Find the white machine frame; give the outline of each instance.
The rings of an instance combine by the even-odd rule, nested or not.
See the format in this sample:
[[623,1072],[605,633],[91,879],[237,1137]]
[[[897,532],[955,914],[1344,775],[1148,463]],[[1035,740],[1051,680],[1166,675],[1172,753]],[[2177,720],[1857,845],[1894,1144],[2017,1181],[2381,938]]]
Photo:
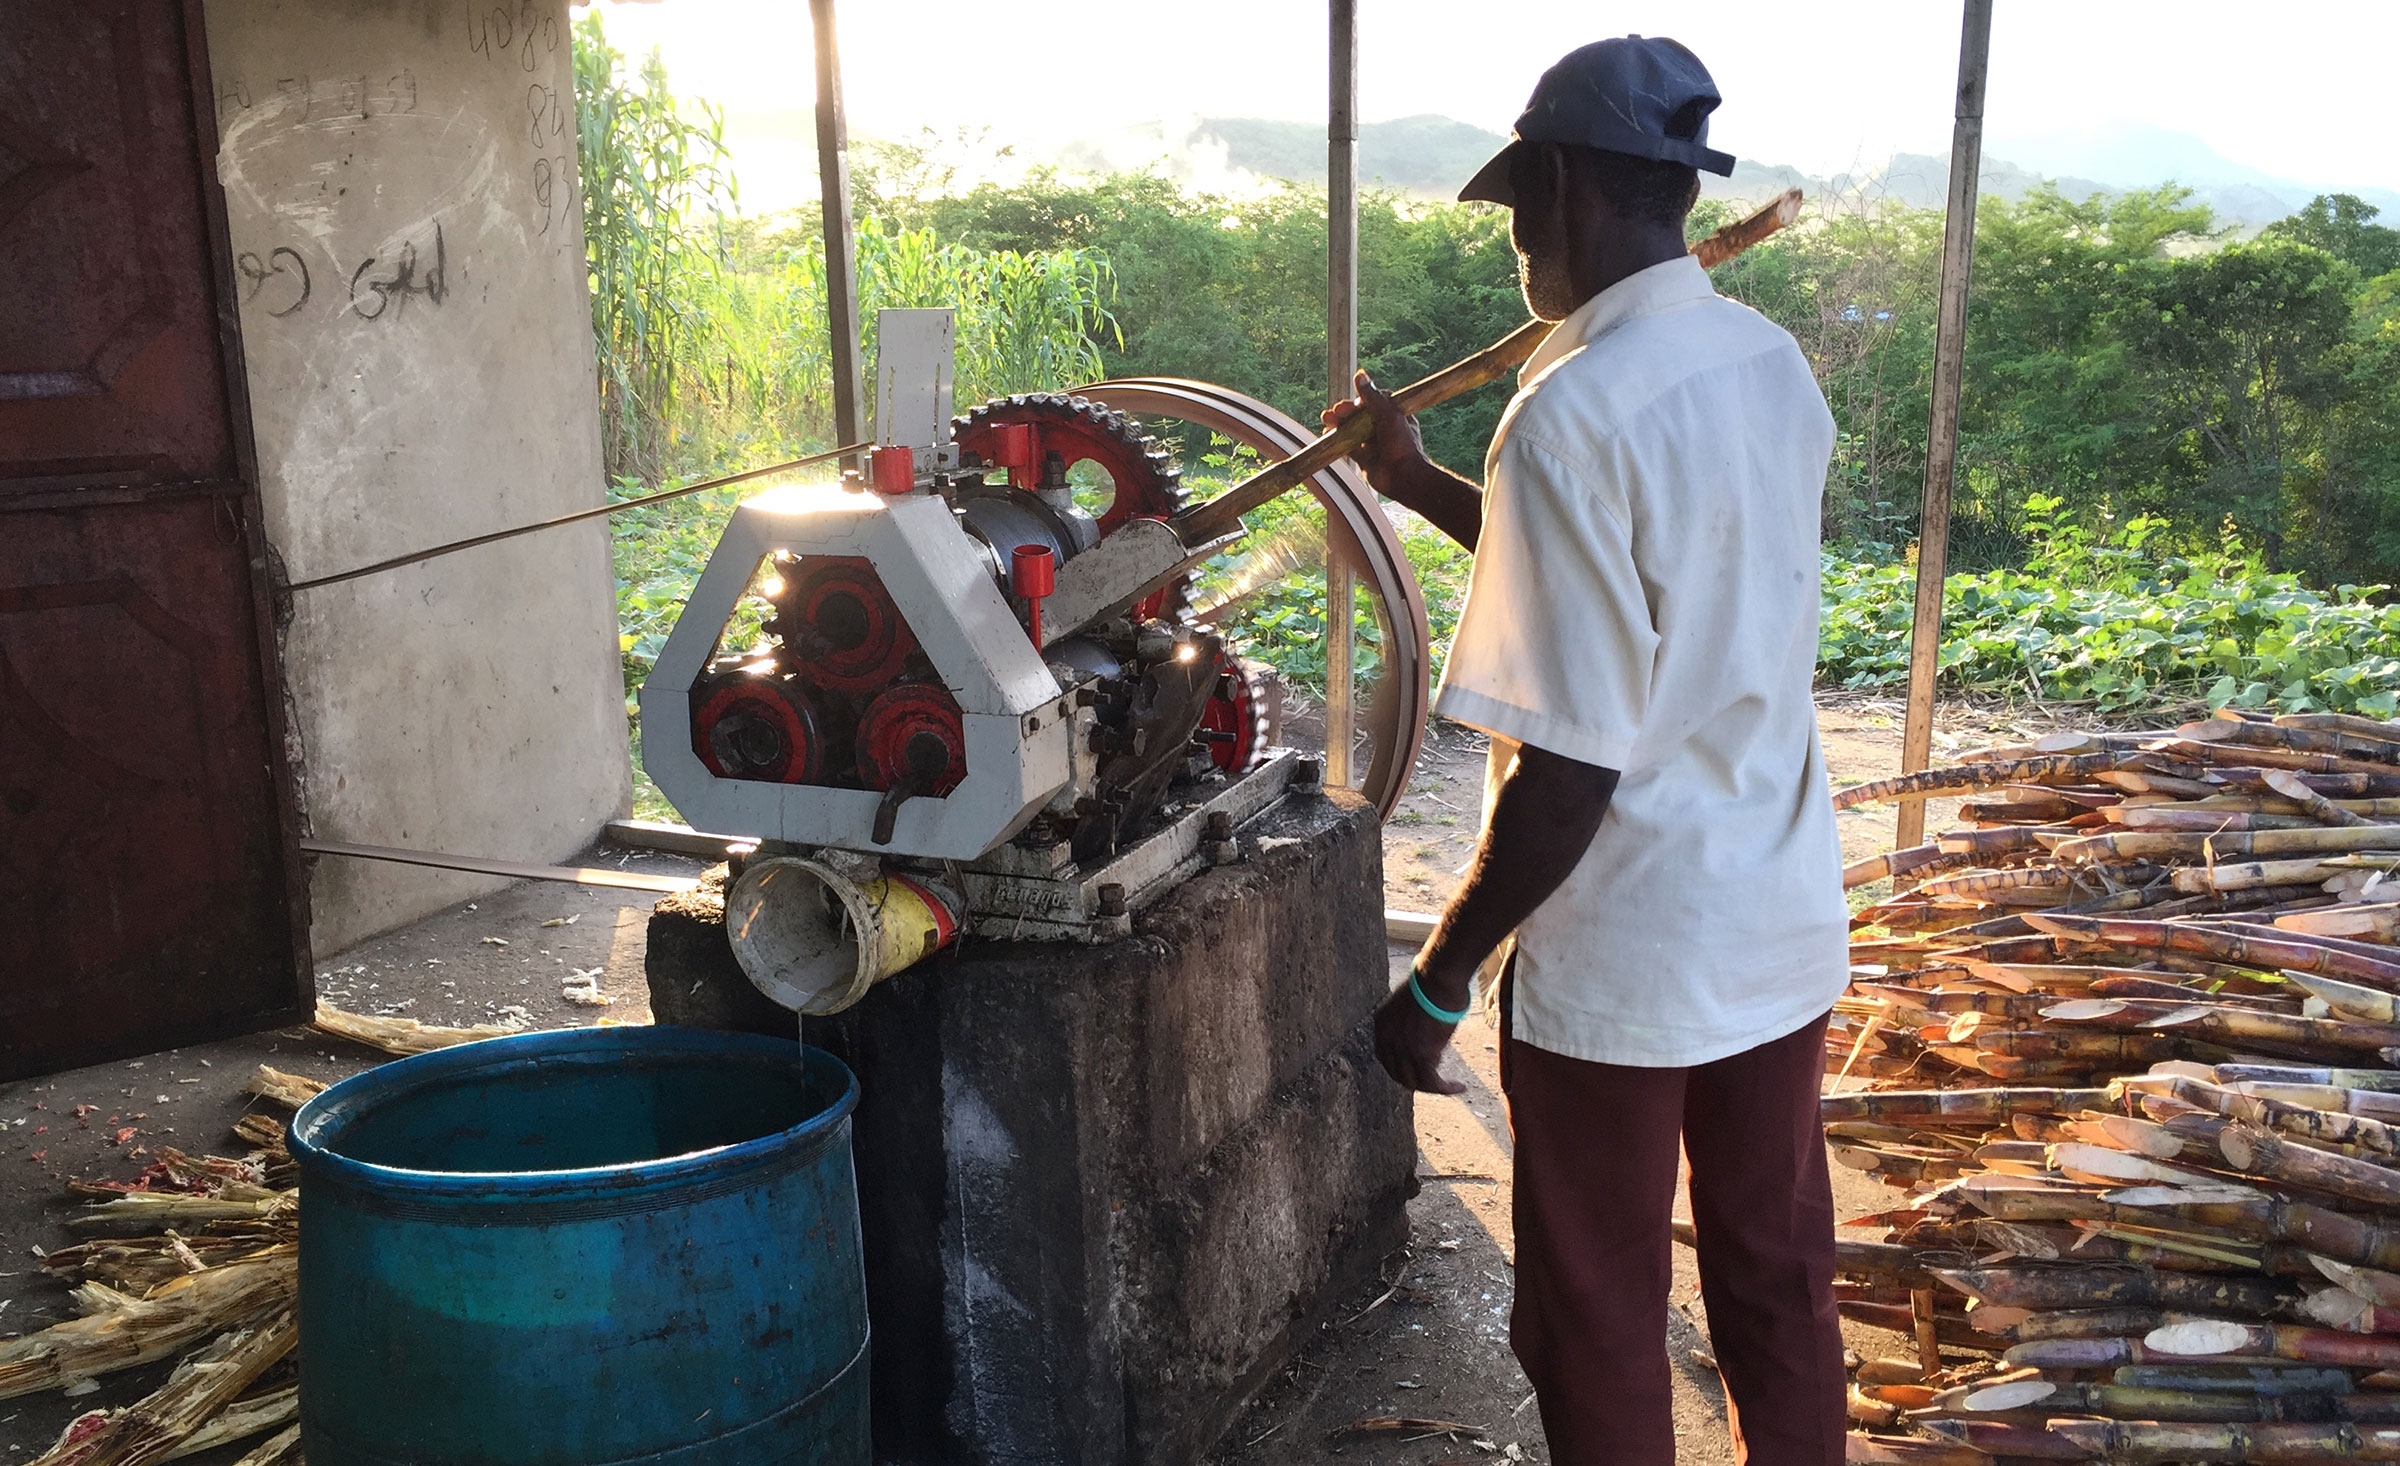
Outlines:
[[[1071,780],[1074,709],[991,579],[988,553],[956,521],[947,502],[931,492],[890,499],[873,493],[819,486],[766,491],[739,506],[640,692],[644,766],[667,799],[696,827],[803,845],[869,848],[879,854],[972,860],[1019,832]],[[889,846],[864,846],[882,796],[872,791],[722,779],[712,774],[694,751],[691,696],[731,615],[767,557],[779,551],[801,556],[857,556],[871,563],[899,607],[921,609],[909,626],[961,709],[967,774],[947,795],[911,798],[899,807]]]

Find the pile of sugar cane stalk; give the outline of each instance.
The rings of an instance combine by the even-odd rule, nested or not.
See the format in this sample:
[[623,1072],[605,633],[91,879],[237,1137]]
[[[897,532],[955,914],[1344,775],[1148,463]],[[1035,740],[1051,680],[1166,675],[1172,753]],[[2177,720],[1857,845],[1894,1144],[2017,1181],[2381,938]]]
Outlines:
[[[77,1316],[20,1337],[0,1339],[0,1402],[56,1388],[77,1394],[102,1375],[183,1356],[163,1386],[122,1410],[85,1412],[33,1466],[141,1466],[265,1436],[237,1466],[300,1466],[297,1389],[285,1360],[296,1342],[298,1188],[282,1115],[252,1113],[239,1120],[233,1134],[251,1148],[242,1157],[191,1156],[167,1147],[131,1182],[76,1180],[68,1188],[90,1203],[66,1222],[77,1244],[38,1252],[44,1268],[75,1285],[69,1299]],[[511,1031],[502,1027],[439,1028],[404,1019],[366,1017],[319,1006],[317,1028],[395,1054],[415,1053]],[[249,1091],[287,1114],[325,1086],[262,1066],[246,1083]]]
[[1952,767],[1842,791],[1836,803],[1962,795],[1962,827],[1849,869],[1850,886],[1893,877],[1895,893],[1858,913],[1852,982],[1828,1041],[1827,1135],[1837,1159],[1905,1192],[1874,1218],[1887,1240],[1840,1244],[1843,1314],[1914,1338],[1912,1356],[1864,1361],[1853,1384],[1852,1461],[1973,1466],[1995,1459],[2158,1461],[2400,1460],[2400,903],[2400,725],[2332,715],[2257,720],[2230,713],[2163,734],[2064,736],[1968,756]]

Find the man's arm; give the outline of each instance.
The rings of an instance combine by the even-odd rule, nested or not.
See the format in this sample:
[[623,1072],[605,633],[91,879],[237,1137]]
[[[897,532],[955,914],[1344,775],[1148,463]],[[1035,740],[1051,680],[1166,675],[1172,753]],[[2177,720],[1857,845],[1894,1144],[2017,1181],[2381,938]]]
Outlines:
[[1320,417],[1329,430],[1360,410],[1370,412],[1376,425],[1374,435],[1352,455],[1376,490],[1412,510],[1470,551],[1476,547],[1481,530],[1482,492],[1475,484],[1433,462],[1424,452],[1417,424],[1361,369],[1354,378],[1358,398],[1332,405]]
[[[1467,1008],[1472,975],[1490,953],[1564,882],[1580,861],[1604,818],[1620,772],[1524,745],[1502,781],[1470,869],[1418,957],[1418,983],[1432,1004],[1453,1011]],[[1378,1061],[1399,1084],[1422,1093],[1456,1094],[1465,1086],[1440,1076],[1439,1064],[1455,1028],[1428,1015],[1403,986],[1386,999],[1375,1018]]]

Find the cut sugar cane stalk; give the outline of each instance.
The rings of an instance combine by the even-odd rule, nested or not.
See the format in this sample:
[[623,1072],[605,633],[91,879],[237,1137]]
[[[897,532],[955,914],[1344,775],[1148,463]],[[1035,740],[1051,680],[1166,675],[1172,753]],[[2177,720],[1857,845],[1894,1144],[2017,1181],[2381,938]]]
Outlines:
[[2163,1325],[2139,1341],[2147,1351],[2190,1358],[2223,1355],[2283,1358],[2300,1362],[2356,1368],[2391,1368],[2400,1363],[2400,1337],[2354,1335],[2324,1328],[2211,1319],[2197,1319]]
[[2046,1431],[2041,1425],[1996,1417],[1943,1417],[1914,1416],[1911,1423],[1958,1446],[1982,1452],[1984,1461],[2066,1460],[2077,1461],[2088,1459],[2083,1449]]
[[1969,1316],[1979,1330],[1993,1332],[2015,1343],[2054,1338],[2120,1337],[2141,1334],[2166,1322],[2164,1312],[2156,1307],[2070,1309],[2030,1313],[2006,1322],[1989,1315],[2015,1310],[1974,1309]]
[[1871,802],[1922,799],[1976,790],[2001,788],[2021,784],[2071,784],[2108,770],[2153,768],[2161,762],[2156,756],[2135,750],[2118,750],[2087,754],[2067,754],[1951,766],[1862,783],[1836,792],[1832,798],[1836,810]]
[[294,1204],[289,1194],[279,1193],[257,1200],[232,1200],[159,1192],[133,1192],[70,1216],[64,1225],[80,1237],[122,1237],[147,1235],[170,1229],[185,1230],[211,1223],[271,1221],[289,1215]]
[[[1175,523],[1186,544],[1199,545],[1240,530],[1240,517],[1296,486],[1366,442],[1373,430],[1371,418],[1360,412],[1291,457],[1229,488],[1224,494],[1178,517]],[[1411,415],[1497,380],[1521,366],[1547,337],[1554,323],[1536,319],[1523,324],[1502,341],[1394,393],[1400,407]],[[1802,203],[1800,190],[1789,189],[1746,217],[1724,227],[1693,245],[1690,252],[1706,269],[1733,258],[1796,220]]]
[[2088,835],[2063,841],[2051,851],[2063,863],[2095,863],[2130,860],[2194,862],[2240,858],[2292,858],[2384,850],[2400,844],[2400,827],[2377,825],[2366,827],[2332,827],[2224,832],[2123,831]]
[[296,1424],[283,1430],[235,1462],[233,1466],[301,1466],[300,1427]]
[[2041,1017],[2056,1023],[2087,1024],[2107,1029],[2203,1036],[2224,1043],[2270,1045],[2321,1052],[2365,1055],[2400,1042],[2400,1027],[2254,1010],[2225,1004],[2138,998],[2069,999],[2046,1008]]
[[2348,1372],[2329,1368],[2282,1364],[2265,1366],[2227,1367],[2221,1365],[2171,1366],[2128,1366],[2113,1372],[2115,1385],[2194,1392],[2232,1392],[2271,1396],[2326,1396],[2352,1393],[2357,1386]]
[[2002,1268],[1932,1269],[1934,1278],[1983,1304],[2038,1310],[2142,1305],[2186,1312],[2227,1312],[2264,1316],[2289,1307],[2299,1296],[2297,1288],[2267,1279],[2156,1272],[2137,1268],[2094,1267],[2090,1268]]
[[2400,1308],[2400,1273],[2347,1264],[2312,1254],[2308,1260],[2323,1276],[2346,1291],[2386,1308]]
[[2284,975],[2292,984],[2324,1002],[2337,1014],[2363,1022],[2392,1024],[2400,1021],[2400,998],[2388,992],[2310,973],[2286,970]]
[[2183,1424],[2152,1422],[2058,1419],[2048,1428],[2090,1455],[2136,1466],[2141,1462],[2204,1461],[2263,1466],[2338,1460],[2400,1460],[2400,1429],[2332,1423]]
[[158,1459],[171,1461],[284,1427],[296,1419],[298,1411],[298,1387],[291,1386],[235,1401]]
[[77,1290],[77,1302],[95,1304],[88,1314],[0,1344],[0,1400],[70,1385],[85,1379],[166,1358],[190,1344],[295,1293],[297,1285],[296,1257],[286,1252],[272,1258],[213,1267],[161,1289],[148,1298],[134,1299],[90,1283]]
[[2246,747],[2321,754],[2389,765],[2400,764],[2400,742],[2388,737],[2369,737],[2345,731],[2262,723],[2220,718],[2187,725],[2177,730],[2181,737],[2202,743],[2236,744]]
[[2077,937],[2121,948],[2198,955],[2273,971],[2286,968],[2319,973],[2400,992],[2400,952],[2391,959],[2364,956],[2287,933],[2230,923],[2206,926],[2191,923],[2033,913],[2024,918],[2039,932]]
[[[1228,488],[1223,494],[1170,520],[1130,523],[1102,547],[1074,557],[1059,567],[1045,617],[1046,646],[1119,612],[1220,551],[1242,533],[1242,516],[1289,492],[1364,444],[1373,433],[1373,414],[1358,411],[1293,455]],[[1525,323],[1498,342],[1393,394],[1402,411],[1413,415],[1500,378],[1524,364],[1555,325],[1538,319]],[[1792,188],[1747,217],[1723,227],[1692,246],[1691,253],[1706,269],[1728,260],[1799,218],[1801,192]]]
[[261,1065],[243,1085],[249,1092],[271,1102],[295,1109],[328,1087],[325,1083]]
[[[2385,1103],[2400,1105],[2400,1072],[2354,1068],[2324,1068],[2225,1062],[2208,1070],[2214,1081],[2232,1087],[2251,1085],[2299,1085],[2329,1087],[2362,1093],[2360,1098],[2381,1094]],[[2357,1113],[2377,1113],[2372,1110],[2361,1110]]]
[[291,1349],[297,1338],[296,1312],[288,1306],[251,1325],[226,1334],[182,1362],[160,1389],[107,1419],[95,1434],[57,1446],[32,1466],[142,1466],[157,1461],[192,1434]]
[[2400,1154],[2400,1130],[2371,1118],[2312,1108],[2261,1095],[2246,1094],[2191,1078],[2176,1077],[2170,1092],[2177,1098],[2235,1120],[2279,1130],[2311,1140],[2357,1146],[2387,1155]]
[[2271,721],[2278,726],[2352,733],[2365,737],[2400,741],[2400,723],[2341,713],[2292,713],[2275,716]]
[[2400,1423],[2400,1395],[2359,1396],[2350,1392],[2344,1376],[2341,1390],[2315,1396],[2145,1387],[2116,1384],[2058,1382],[2044,1379],[2012,1381],[1968,1391],[1964,1408],[1972,1412],[2035,1408],[2060,1415],[2080,1414],[2132,1421],[2207,1422],[2230,1423],[2301,1418],[2387,1425]]
[[2332,877],[2342,869],[2319,859],[2298,858],[2290,859],[2228,863],[2175,870],[2171,878],[2175,888],[2190,895],[2297,884],[2315,884]]
[[349,1013],[320,1001],[316,1006],[312,1026],[326,1033],[403,1057],[484,1039],[509,1036],[522,1030],[515,1027],[494,1024],[465,1027],[440,1027],[405,1018],[379,1017]]
[[2325,1288],[2311,1294],[2302,1305],[2302,1311],[2309,1321],[2341,1331],[2364,1334],[2400,1334],[2400,1311],[2384,1307],[2341,1288]]
[[2107,1106],[2110,1094],[2104,1088],[2019,1088],[1980,1088],[1931,1091],[1892,1091],[1824,1097],[1820,1102],[1822,1120],[1878,1120],[1890,1123],[1979,1124],[2003,1123],[2015,1113],[2069,1113]]
[[2304,812],[2328,825],[2345,826],[2359,826],[2377,823],[2364,815],[2340,807],[2327,797],[2310,788],[2294,773],[2284,770],[2272,770],[2264,775],[2263,781],[2270,790],[2299,805]]
[[2219,1147],[2230,1167],[2247,1175],[2271,1178],[2379,1207],[2400,1209],[2400,1170],[2295,1144],[2274,1133],[2243,1124],[2229,1125],[2219,1137]]
[[[2400,938],[2400,903],[2378,902],[2371,904],[2352,904],[2318,911],[2277,916],[2273,924],[2277,929],[2306,935],[2344,938],[2388,945]],[[2386,893],[2400,888],[2387,881],[2380,889]]]

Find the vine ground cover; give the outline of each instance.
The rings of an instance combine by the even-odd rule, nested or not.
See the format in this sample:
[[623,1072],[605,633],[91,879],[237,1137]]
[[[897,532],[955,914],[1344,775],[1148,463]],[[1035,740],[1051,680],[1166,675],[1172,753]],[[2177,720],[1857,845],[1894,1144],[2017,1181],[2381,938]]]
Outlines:
[[[2042,701],[2085,703],[2109,713],[2158,712],[2185,705],[2231,706],[2277,712],[2338,711],[2388,718],[2400,710],[2400,607],[2385,599],[2389,587],[2344,585],[2320,592],[2288,574],[2270,572],[2229,532],[2215,550],[2187,555],[2155,551],[2156,521],[2137,517],[2097,533],[2057,518],[2058,500],[2037,497],[2029,507],[2040,548],[2027,569],[1953,575],[1945,583],[1940,682],[1953,690],[2031,694]],[[1916,576],[1911,563],[1861,560],[1826,553],[1819,672],[1822,681],[1851,689],[1905,682]]]

